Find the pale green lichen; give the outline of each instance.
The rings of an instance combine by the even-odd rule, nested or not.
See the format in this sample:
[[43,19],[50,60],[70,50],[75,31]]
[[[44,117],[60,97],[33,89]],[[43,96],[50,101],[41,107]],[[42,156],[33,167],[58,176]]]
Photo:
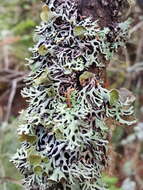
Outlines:
[[[102,172],[106,164],[108,141],[107,139],[108,129],[105,122],[107,117],[114,118],[124,124],[132,124],[136,121],[126,121],[124,116],[133,115],[133,109],[130,105],[129,101],[123,102],[121,101],[117,90],[110,91],[103,87],[103,81],[98,79],[95,74],[88,70],[91,67],[95,68],[106,67],[104,61],[111,59],[118,47],[122,45],[127,36],[127,32],[128,26],[127,22],[117,25],[114,29],[106,28],[100,28],[97,21],[93,22],[91,18],[87,18],[79,19],[77,11],[77,4],[69,0],[61,2],[57,0],[47,0],[42,10],[41,17],[42,21],[41,25],[36,28],[36,33],[37,43],[32,50],[33,54],[32,58],[28,60],[31,72],[26,81],[28,86],[22,91],[22,95],[28,99],[29,106],[25,112],[23,118],[24,122],[19,126],[18,133],[19,137],[22,142],[21,147],[17,152],[12,161],[25,177],[24,183],[27,190],[49,190],[51,189],[56,190],[97,190],[104,189],[104,185],[100,181]],[[109,40],[109,36],[114,36],[114,40]]]

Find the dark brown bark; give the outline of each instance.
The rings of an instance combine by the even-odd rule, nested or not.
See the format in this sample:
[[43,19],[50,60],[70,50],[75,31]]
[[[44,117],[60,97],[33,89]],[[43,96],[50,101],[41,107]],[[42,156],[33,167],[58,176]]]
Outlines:
[[92,16],[94,20],[99,20],[100,27],[101,26],[103,27],[108,26],[113,26],[122,19],[125,19],[123,18],[124,14],[123,14],[129,7],[129,5],[127,0],[76,0],[79,4],[79,11],[81,15],[86,16]]

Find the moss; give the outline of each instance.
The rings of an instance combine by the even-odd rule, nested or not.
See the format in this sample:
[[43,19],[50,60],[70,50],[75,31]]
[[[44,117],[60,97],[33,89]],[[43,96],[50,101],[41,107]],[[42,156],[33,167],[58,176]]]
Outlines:
[[36,23],[32,20],[28,19],[24,21],[22,21],[13,28],[14,33],[20,35],[24,34],[26,32],[30,29],[31,31],[31,27],[32,28],[36,26]]

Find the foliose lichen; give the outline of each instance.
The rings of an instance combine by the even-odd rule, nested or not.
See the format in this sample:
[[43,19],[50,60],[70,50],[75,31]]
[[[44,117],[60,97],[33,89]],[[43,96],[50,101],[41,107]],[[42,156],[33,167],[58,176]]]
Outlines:
[[94,21],[90,18],[83,18],[78,15],[76,3],[70,0],[61,1],[57,0],[47,0],[44,4],[40,15],[42,20],[41,25],[36,27],[36,34],[34,37],[36,44],[32,50],[34,56],[28,59],[28,64],[31,71],[26,81],[27,87],[22,91],[22,95],[28,99],[29,106],[23,113],[23,119],[18,130],[18,135],[21,142],[21,147],[13,157],[12,161],[19,170],[25,176],[24,183],[26,189],[33,190],[55,190],[59,189],[70,190],[103,190],[104,186],[100,180],[102,172],[106,166],[108,142],[107,138],[108,128],[106,125],[106,119],[112,117],[124,124],[132,124],[136,121],[126,121],[124,116],[133,115],[133,109],[130,105],[131,103],[128,99],[124,102],[121,101],[119,90],[109,90],[104,87],[104,81],[96,77],[95,73],[88,70],[91,68],[102,68],[106,67],[106,61],[111,59],[114,53],[119,47],[123,45],[127,37],[129,22],[119,23],[114,29],[109,27],[102,28],[98,25],[98,21]]

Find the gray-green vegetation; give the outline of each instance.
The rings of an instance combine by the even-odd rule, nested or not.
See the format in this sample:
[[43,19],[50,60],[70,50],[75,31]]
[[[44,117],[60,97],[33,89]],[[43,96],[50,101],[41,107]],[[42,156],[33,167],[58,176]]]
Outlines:
[[97,21],[92,21],[91,18],[81,18],[78,14],[77,3],[67,0],[63,2],[52,0],[46,2],[42,8],[41,17],[42,21],[40,25],[36,27],[36,34],[35,39],[37,42],[32,49],[33,56],[28,61],[31,72],[26,79],[27,86],[22,92],[23,96],[27,98],[30,106],[23,112],[23,119],[18,130],[19,139],[22,140],[21,147],[14,156],[12,161],[24,176],[24,184],[27,189],[31,189],[48,190],[52,189],[79,190],[92,190],[96,189],[101,190],[105,189],[104,184],[101,180],[102,172],[106,164],[107,157],[108,139],[107,140],[108,128],[105,123],[107,118],[113,118],[122,124],[132,125],[137,121],[129,120],[128,116],[132,116],[134,111],[132,105],[133,101],[132,97],[123,98],[119,90],[109,90],[104,87],[104,81],[96,77],[96,73],[89,72],[89,68],[97,68],[106,67],[105,61],[111,59],[119,47],[123,46],[128,34],[129,21],[118,23],[114,30],[107,27],[103,28],[99,26]]

